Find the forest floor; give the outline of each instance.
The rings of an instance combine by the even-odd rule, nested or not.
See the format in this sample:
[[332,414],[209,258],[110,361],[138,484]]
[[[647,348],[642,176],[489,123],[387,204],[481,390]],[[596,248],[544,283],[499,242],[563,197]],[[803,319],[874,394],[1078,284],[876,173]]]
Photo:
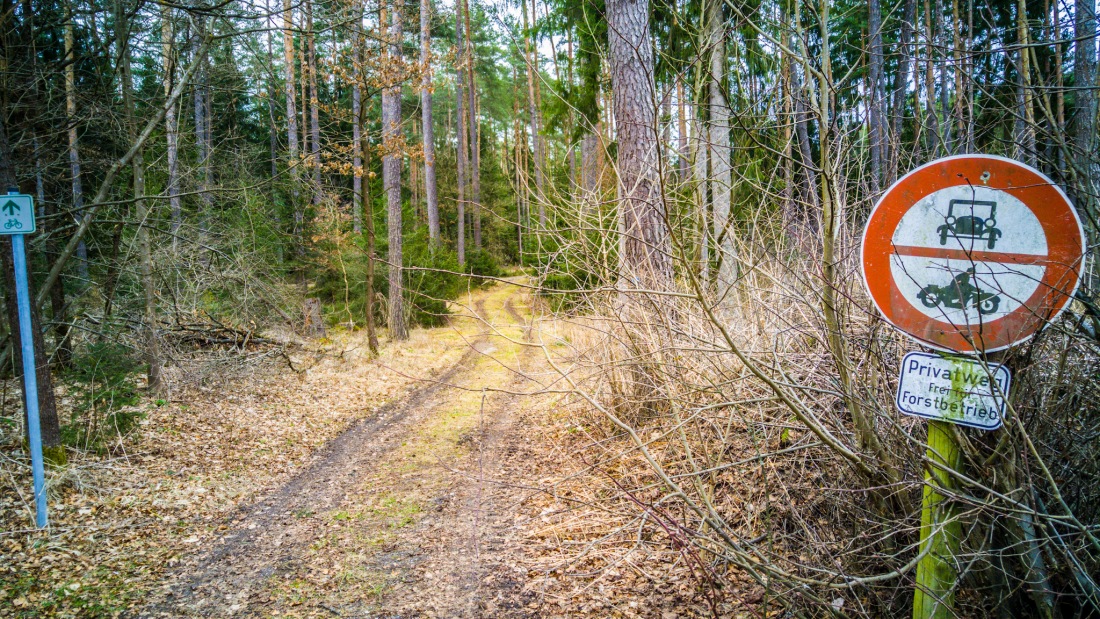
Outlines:
[[[452,307],[456,314],[445,327],[414,330],[406,343],[386,342],[378,358],[369,356],[363,331],[343,332],[276,351],[263,349],[180,361],[173,370],[175,389],[167,401],[148,402],[140,430],[100,455],[76,451],[67,467],[50,471],[50,529],[34,532],[29,470],[15,429],[0,438],[0,573],[0,617],[462,617],[687,616],[695,596],[689,579],[663,584],[645,574],[678,558],[640,550],[629,535],[618,541],[628,550],[609,559],[592,550],[619,526],[602,507],[568,498],[571,486],[598,492],[601,485],[571,451],[582,442],[558,394],[545,355],[560,343],[553,321],[534,319],[523,287],[499,285],[469,293]],[[9,384],[4,407],[16,411],[18,390]]]

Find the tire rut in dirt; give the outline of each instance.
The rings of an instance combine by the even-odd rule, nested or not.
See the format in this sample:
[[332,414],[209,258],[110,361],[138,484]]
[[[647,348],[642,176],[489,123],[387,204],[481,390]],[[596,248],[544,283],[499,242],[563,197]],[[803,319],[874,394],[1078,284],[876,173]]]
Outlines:
[[[469,367],[480,353],[478,349],[489,333],[484,326],[460,359],[426,385],[413,389],[404,398],[382,405],[375,414],[358,422],[321,448],[308,466],[274,492],[257,503],[239,509],[226,520],[235,526],[214,542],[215,546],[189,565],[179,568],[169,577],[170,587],[167,597],[136,613],[136,617],[223,616],[248,607],[248,597],[255,587],[274,575],[294,569],[302,539],[294,539],[294,532],[302,532],[309,527],[298,522],[300,514],[312,514],[336,508],[347,490],[369,469],[371,462],[400,444],[401,427],[414,412],[430,409],[432,402],[458,374]],[[484,301],[476,300],[475,306],[479,315],[484,316]]]
[[[526,572],[516,570],[517,561],[510,561],[517,547],[508,540],[515,533],[514,506],[524,498],[524,492],[493,481],[512,478],[525,473],[514,429],[520,396],[513,393],[496,393],[487,397],[482,426],[478,431],[477,449],[464,472],[456,471],[457,481],[452,500],[438,507],[438,515],[423,520],[405,535],[404,548],[378,558],[375,568],[381,571],[400,569],[399,588],[386,595],[381,604],[382,613],[367,616],[394,619],[421,617],[524,619],[539,615],[528,607],[536,598],[535,594],[523,590]],[[512,392],[520,391],[529,379],[520,373],[502,386]],[[510,305],[510,297],[505,308],[519,327],[527,324]],[[359,616],[367,608],[352,606],[340,609],[347,616]],[[521,354],[526,359],[534,355],[532,349],[524,348]]]

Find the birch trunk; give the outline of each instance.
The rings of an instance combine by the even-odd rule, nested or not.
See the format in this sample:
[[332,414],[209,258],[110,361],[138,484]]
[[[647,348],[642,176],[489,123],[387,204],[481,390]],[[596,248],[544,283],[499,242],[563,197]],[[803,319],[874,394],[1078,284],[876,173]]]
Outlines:
[[713,204],[713,231],[718,266],[716,276],[718,299],[726,298],[736,279],[736,254],[734,236],[730,223],[731,194],[730,111],[724,85],[726,76],[727,59],[721,3],[717,0],[712,0],[707,3],[708,11],[707,19],[709,62],[709,106],[710,116],[709,139],[712,172],[710,181]]
[[678,72],[675,79],[676,84],[678,139],[677,160],[679,179],[680,183],[687,183],[689,179],[689,168],[687,124],[685,98],[685,92],[682,74]]

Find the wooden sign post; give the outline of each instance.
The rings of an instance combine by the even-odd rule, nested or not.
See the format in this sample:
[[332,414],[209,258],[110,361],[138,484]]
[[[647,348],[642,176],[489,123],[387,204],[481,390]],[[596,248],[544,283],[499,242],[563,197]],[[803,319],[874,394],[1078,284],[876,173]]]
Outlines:
[[[1005,350],[1028,339],[1065,309],[1079,285],[1086,240],[1078,215],[1061,189],[1042,173],[1013,160],[986,155],[966,155],[936,160],[908,173],[887,190],[871,212],[862,238],[861,259],[864,282],[875,306],[890,324],[921,344],[942,351],[976,356],[983,361],[988,353]],[[949,495],[955,486],[952,475],[961,465],[954,424],[993,431],[1001,426],[1010,377],[1004,367],[941,354],[942,362],[930,361],[916,368],[921,388],[905,387],[911,356],[905,356],[896,404],[903,413],[929,418],[919,546],[913,619],[952,618],[957,576],[956,562],[962,527]]]

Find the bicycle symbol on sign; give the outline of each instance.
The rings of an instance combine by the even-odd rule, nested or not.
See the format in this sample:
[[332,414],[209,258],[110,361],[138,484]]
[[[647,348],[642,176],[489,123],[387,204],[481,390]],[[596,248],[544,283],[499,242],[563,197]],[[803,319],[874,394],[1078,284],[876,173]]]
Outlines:
[[22,229],[23,226],[22,222],[16,219],[10,219],[4,224],[4,228],[8,230],[13,229]]

